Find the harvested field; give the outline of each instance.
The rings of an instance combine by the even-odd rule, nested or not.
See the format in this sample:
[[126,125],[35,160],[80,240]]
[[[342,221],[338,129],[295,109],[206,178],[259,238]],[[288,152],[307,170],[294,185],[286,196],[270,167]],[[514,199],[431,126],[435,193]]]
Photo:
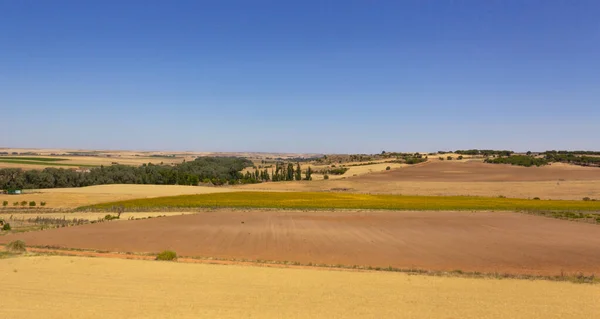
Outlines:
[[217,210],[190,215],[133,221],[113,222],[1,236],[0,241],[4,243],[20,238],[30,245],[48,245],[75,248],[127,252],[157,252],[167,249],[175,250],[179,255],[240,259],[290,261],[303,263],[336,264],[381,267],[411,268],[446,271],[454,270],[517,274],[554,275],[582,273],[587,274],[600,274],[600,226],[570,222],[522,214],[483,212],[474,213],[458,212],[326,212]]
[[416,276],[394,273],[354,272],[307,269],[282,269],[259,267],[229,266],[115,259],[50,256],[52,257],[25,257],[0,260],[0,280],[4,289],[12,292],[3,296],[3,314],[10,318],[37,318],[41,312],[44,318],[64,318],[66,312],[87,318],[317,318],[525,318],[529,319],[568,318],[594,318],[600,313],[597,297],[600,293],[599,286],[543,281],[493,280]]
[[553,165],[538,167],[527,167],[499,164],[491,164],[475,161],[454,162],[450,161],[432,161],[425,165],[411,166],[383,173],[375,173],[358,177],[355,181],[375,181],[379,182],[394,181],[418,181],[441,182],[514,182],[559,181],[563,180],[574,181],[591,180],[600,181],[600,169],[595,167],[584,167],[572,165]]
[[34,201],[39,202],[43,201],[47,202],[47,208],[72,208],[84,205],[130,199],[139,198],[147,198],[188,194],[200,194],[232,191],[232,188],[220,187],[186,186],[176,185],[149,185],[127,184],[113,184],[74,188],[62,188],[46,189],[27,191],[22,195],[4,195],[0,194],[0,201],[8,200],[10,204],[15,201]]

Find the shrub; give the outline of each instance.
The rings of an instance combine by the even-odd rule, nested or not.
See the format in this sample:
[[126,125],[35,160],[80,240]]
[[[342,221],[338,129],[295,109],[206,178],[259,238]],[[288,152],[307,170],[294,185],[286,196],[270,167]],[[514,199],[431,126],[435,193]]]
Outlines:
[[10,231],[11,229],[11,227],[9,223],[5,223],[2,228],[3,231]]
[[451,156],[447,156],[447,160],[451,160],[454,158]]
[[29,204],[30,207],[35,207],[36,206],[36,202],[34,201],[30,201]]
[[329,179],[329,175],[325,174],[324,177],[325,180],[328,180]]
[[13,202],[13,206],[18,206],[19,204],[19,202]]
[[505,198],[507,197],[503,195],[499,195],[498,198]]
[[5,208],[8,204],[8,201],[3,201],[3,205]]
[[388,166],[386,167],[386,171],[389,170],[391,170],[391,168],[392,167]]
[[589,201],[592,200],[588,197],[585,197],[584,196],[583,201]]
[[46,202],[45,201],[41,201],[43,202],[40,202],[40,206],[46,206]]
[[534,197],[533,200],[540,200],[540,198],[538,197]]
[[175,260],[177,259],[177,255],[176,252],[167,250],[165,250],[157,255],[156,260],[171,261]]
[[20,205],[22,206],[26,206],[27,205],[27,201],[21,201]]
[[120,218],[119,216],[115,216],[108,214],[104,217],[105,220],[109,220],[109,221],[114,219],[118,219]]
[[6,249],[11,252],[25,252],[26,250],[26,246],[24,241],[20,240],[16,240],[11,242],[6,245]]
[[442,161],[445,159],[443,157],[439,157],[439,160]]
[[462,160],[463,158],[462,154],[461,156],[460,154],[457,158],[458,160]]

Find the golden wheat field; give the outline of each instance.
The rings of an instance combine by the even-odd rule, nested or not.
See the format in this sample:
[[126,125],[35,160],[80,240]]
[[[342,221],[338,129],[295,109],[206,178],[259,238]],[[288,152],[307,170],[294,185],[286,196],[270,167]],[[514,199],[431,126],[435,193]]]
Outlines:
[[11,291],[2,295],[2,314],[8,318],[53,318],[65,318],[77,313],[77,317],[94,318],[388,318],[475,318],[479,319],[504,318],[542,319],[559,318],[594,318],[600,316],[600,286],[560,282],[416,276],[399,273],[359,272],[313,269],[288,269],[250,266],[195,264],[134,260],[53,256],[11,258],[0,260],[0,280],[4,292]]
[[127,184],[112,184],[110,185],[100,185],[76,188],[62,188],[46,189],[26,191],[24,195],[6,195],[0,194],[0,202],[5,201],[9,202],[9,207],[13,207],[13,202],[27,201],[46,202],[46,208],[72,208],[90,204],[122,200],[144,198],[190,194],[200,194],[232,191],[232,188],[222,187],[187,186],[175,185],[149,185]]

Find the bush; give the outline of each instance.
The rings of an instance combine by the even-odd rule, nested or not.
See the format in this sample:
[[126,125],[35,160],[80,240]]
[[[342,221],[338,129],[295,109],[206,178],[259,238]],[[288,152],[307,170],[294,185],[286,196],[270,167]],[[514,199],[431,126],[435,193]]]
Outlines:
[[27,201],[21,201],[20,205],[22,206],[26,206],[27,205]]
[[392,169],[390,168],[392,167],[388,166],[386,167],[386,171],[388,171]]
[[498,198],[505,198],[507,197],[503,195],[499,195]]
[[329,179],[329,175],[325,174],[324,177],[325,180],[328,180]]
[[43,202],[40,202],[40,206],[46,206],[46,202],[45,201],[41,201]]
[[462,160],[464,157],[461,155],[460,154],[457,158],[458,160]]
[[30,201],[29,204],[30,207],[35,207],[36,206],[36,202],[34,201]]
[[19,204],[19,202],[13,202],[13,206],[18,206]]
[[11,227],[9,223],[5,223],[2,228],[3,231],[10,231],[11,229]]
[[451,160],[454,158],[451,156],[447,156],[447,160]]
[[583,201],[589,201],[592,200],[588,197],[585,197],[584,196]]
[[3,205],[5,208],[8,204],[8,201],[3,201]]
[[538,197],[534,197],[533,200],[540,200],[540,198]]
[[26,246],[24,241],[20,240],[16,240],[11,242],[6,245],[6,249],[11,252],[26,252]]
[[176,252],[167,250],[165,250],[157,255],[156,260],[171,261],[175,260],[177,259],[177,255]]
[[445,159],[443,157],[439,157],[439,160],[442,161]]
[[120,217],[119,216],[115,216],[108,214],[104,217],[104,219],[109,221],[112,220],[116,219],[120,219]]

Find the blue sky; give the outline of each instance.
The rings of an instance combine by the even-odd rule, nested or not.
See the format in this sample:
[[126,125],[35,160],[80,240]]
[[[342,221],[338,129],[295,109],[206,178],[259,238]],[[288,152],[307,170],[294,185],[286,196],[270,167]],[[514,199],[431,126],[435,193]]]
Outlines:
[[429,151],[471,148],[493,148],[518,150],[575,149],[600,150],[600,1],[198,1],[31,1],[0,0],[0,147],[25,147],[107,149],[361,153],[388,151]]

